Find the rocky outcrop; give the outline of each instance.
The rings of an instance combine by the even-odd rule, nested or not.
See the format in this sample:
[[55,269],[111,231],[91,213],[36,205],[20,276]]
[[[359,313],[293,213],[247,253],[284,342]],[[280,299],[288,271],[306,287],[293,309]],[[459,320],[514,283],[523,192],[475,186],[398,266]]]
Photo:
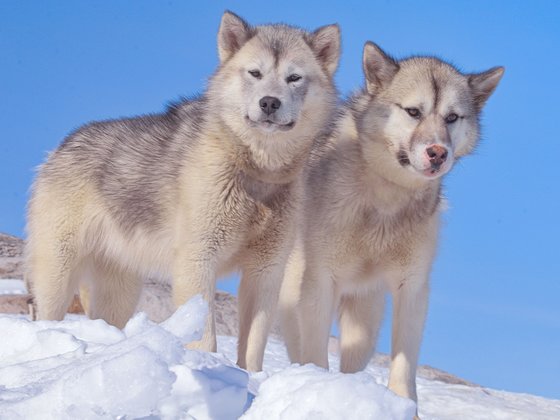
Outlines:
[[24,241],[18,238],[10,235],[0,233],[0,279],[11,278],[23,278],[23,251]]

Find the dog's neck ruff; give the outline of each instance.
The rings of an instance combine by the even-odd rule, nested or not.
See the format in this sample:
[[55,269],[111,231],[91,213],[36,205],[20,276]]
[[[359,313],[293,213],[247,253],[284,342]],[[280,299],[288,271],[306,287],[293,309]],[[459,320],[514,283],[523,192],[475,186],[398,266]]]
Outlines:
[[239,171],[256,180],[267,183],[282,185],[288,184],[294,181],[301,173],[306,160],[307,154],[302,153],[297,156],[288,164],[276,169],[271,169],[259,166],[256,162],[249,148],[245,146],[243,146],[236,160],[236,166]]

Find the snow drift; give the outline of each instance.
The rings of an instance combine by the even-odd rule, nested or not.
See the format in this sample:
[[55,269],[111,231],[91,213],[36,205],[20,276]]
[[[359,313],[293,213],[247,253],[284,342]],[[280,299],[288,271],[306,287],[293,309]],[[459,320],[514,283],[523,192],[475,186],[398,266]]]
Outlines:
[[[3,334],[0,344],[0,419],[218,419],[265,419],[269,420],[328,419],[411,419],[416,408],[412,401],[398,397],[386,388],[388,368],[371,363],[364,372],[350,375],[338,373],[339,358],[333,354],[329,354],[330,372],[311,365],[301,366],[289,364],[283,343],[272,337],[266,349],[263,372],[249,374],[235,366],[236,338],[229,336],[219,336],[218,343],[219,354],[187,350],[184,345],[200,337],[207,309],[203,300],[199,296],[181,307],[167,320],[159,324],[150,321],[144,313],[138,313],[122,331],[99,320],[91,320],[79,315],[68,315],[63,322],[32,322],[22,315],[0,315],[0,330]],[[418,378],[419,414],[424,419],[560,419],[560,401],[423,378]]]
[[382,418],[409,419],[415,411],[414,403],[394,395],[365,373],[354,375],[333,374],[312,366],[291,367],[269,377],[265,374],[256,374],[252,382],[257,398],[250,391],[249,375],[222,355],[186,350],[184,344],[200,338],[207,308],[202,299],[197,297],[178,309],[172,317],[160,324],[153,323],[141,312],[131,319],[122,332],[100,320],[92,320],[79,316],[69,316],[62,322],[31,322],[20,316],[0,316],[0,329],[5,337],[0,347],[0,417],[14,419],[65,419],[156,418],[236,419],[244,415],[249,419],[343,418],[350,408],[360,418]]

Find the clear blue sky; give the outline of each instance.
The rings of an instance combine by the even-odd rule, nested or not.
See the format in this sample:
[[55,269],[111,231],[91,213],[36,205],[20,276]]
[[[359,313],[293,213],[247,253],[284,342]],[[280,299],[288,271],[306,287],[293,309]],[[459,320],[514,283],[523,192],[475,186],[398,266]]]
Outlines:
[[[343,95],[362,85],[361,54],[364,41],[372,40],[397,57],[427,53],[445,58],[466,71],[480,71],[496,65],[504,65],[507,72],[484,112],[484,138],[475,155],[462,161],[444,183],[451,207],[446,216],[432,280],[431,306],[420,360],[487,386],[560,398],[560,239],[559,137],[560,2],[550,1],[478,1],[428,2],[410,1],[328,2],[285,1],[279,2],[186,2],[0,1],[0,231],[23,236],[24,210],[34,169],[67,133],[87,121],[161,111],[168,101],[201,92],[217,63],[215,36],[222,12],[228,7],[252,23],[285,22],[310,29],[337,21],[342,27],[343,55],[336,81]],[[378,348],[389,351],[388,327],[384,329]]]

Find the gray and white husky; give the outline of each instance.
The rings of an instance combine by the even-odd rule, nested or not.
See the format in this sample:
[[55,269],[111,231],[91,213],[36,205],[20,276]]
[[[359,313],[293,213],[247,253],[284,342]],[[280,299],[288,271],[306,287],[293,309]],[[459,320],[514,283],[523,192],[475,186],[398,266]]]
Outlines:
[[180,305],[196,294],[202,294],[211,307],[202,340],[192,346],[211,351],[217,350],[213,306],[216,277],[234,269],[242,270],[239,298],[240,311],[239,366],[260,371],[266,339],[277,300],[286,260],[294,237],[294,216],[302,191],[301,171],[314,141],[327,131],[338,101],[332,78],[339,60],[340,36],[337,25],[324,26],[312,33],[284,25],[251,26],[231,12],[224,13],[218,35],[220,65],[203,97],[175,105],[162,114],[92,123],[74,132],[50,155],[36,177],[28,210],[27,275],[35,296],[39,319],[61,320],[77,288],[89,318],[101,318],[118,327],[123,327],[135,310],[145,275],[160,275],[172,278],[174,303]]
[[288,263],[280,301],[281,320],[291,362],[314,363],[327,368],[327,348],[333,313],[337,313],[340,332],[341,372],[353,372],[363,369],[371,358],[383,312],[384,292],[388,290],[393,297],[392,355],[389,388],[399,395],[417,400],[415,377],[417,360],[428,302],[429,276],[436,247],[441,211],[441,180],[457,160],[472,151],[479,139],[479,115],[484,104],[496,87],[505,69],[498,67],[479,74],[462,74],[450,65],[435,58],[416,57],[397,62],[370,41],[364,47],[363,64],[367,87],[349,100],[331,138],[313,154],[306,172],[305,209],[299,221],[300,231]]

